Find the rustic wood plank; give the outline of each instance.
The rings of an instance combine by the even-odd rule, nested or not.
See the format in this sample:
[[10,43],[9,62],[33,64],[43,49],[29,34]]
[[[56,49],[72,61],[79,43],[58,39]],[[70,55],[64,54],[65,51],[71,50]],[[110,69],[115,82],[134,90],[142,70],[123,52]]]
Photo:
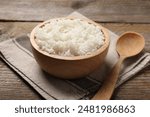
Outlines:
[[5,65],[7,64],[3,64],[5,63],[0,59],[0,99],[7,99],[9,100],[16,99],[14,100],[19,99],[25,99],[23,100],[28,99],[44,99],[41,96],[28,85],[27,84],[25,81],[20,78],[20,76],[19,76],[9,69],[8,66]]
[[[150,66],[149,66],[136,75],[128,81],[119,87],[115,92],[113,96],[113,99],[129,100],[146,99],[150,99]],[[125,32],[126,31],[135,31],[142,34],[145,38],[146,43],[145,50],[145,51],[150,52],[150,34],[150,24],[118,24],[117,23],[115,24],[107,23],[102,25],[106,26],[105,27],[118,34],[121,34]]]
[[150,97],[150,66],[148,67],[139,73],[132,79],[127,82],[116,90],[114,95],[114,99],[129,100],[137,100],[141,99],[145,100],[143,99],[147,100],[148,99],[149,101]]
[[[6,66],[0,58],[0,99],[42,99],[34,90],[17,75]],[[114,95],[113,99],[150,99],[150,67],[148,67],[142,71],[133,78],[125,83],[116,90]],[[35,25],[37,25],[37,22],[0,22],[0,41],[4,40],[10,37],[14,37],[18,36],[22,34],[30,33],[30,32]],[[130,31],[129,30],[138,32],[144,35],[144,36],[146,40],[146,45],[145,50],[149,52],[150,52],[150,38],[149,40],[150,34],[150,24],[130,24],[110,23],[102,23],[102,25],[109,29],[118,34],[120,34],[126,31]]]
[[150,23],[150,1],[148,0],[0,0],[0,20],[6,20],[33,21],[40,21],[45,20],[49,18],[65,16],[69,14],[74,11],[77,11],[81,13],[91,19],[96,21],[105,22],[127,22]]

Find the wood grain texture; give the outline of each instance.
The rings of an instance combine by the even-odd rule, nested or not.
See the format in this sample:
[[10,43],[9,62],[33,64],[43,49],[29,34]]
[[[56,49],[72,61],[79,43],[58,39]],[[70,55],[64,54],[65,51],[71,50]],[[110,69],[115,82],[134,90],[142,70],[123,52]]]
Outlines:
[[[0,99],[43,99],[36,92],[15,73],[8,68],[6,64],[5,65],[1,59],[0,60]],[[150,99],[150,67],[148,67],[142,71],[118,88],[115,92],[113,99]],[[14,37],[18,36],[22,34],[30,33],[30,32],[37,23],[35,22],[0,22],[0,41],[7,39],[10,37]],[[142,34],[145,38],[146,42],[145,51],[150,52],[150,38],[149,40],[150,34],[150,24],[132,24],[112,23],[102,23],[102,25],[109,29],[118,34],[120,34],[126,31],[135,31]]]
[[40,21],[45,20],[50,18],[66,16],[67,15],[74,11],[77,11],[91,19],[96,21],[105,22],[127,22],[146,23],[150,23],[150,1],[148,0],[0,0],[0,20],[31,21]]
[[22,81],[21,77],[16,74],[7,67],[1,59],[0,60],[0,99],[9,99],[7,100],[16,99],[14,100],[21,99],[25,99],[23,100],[30,99],[42,99],[42,97],[28,85],[27,87],[27,83],[23,80]]

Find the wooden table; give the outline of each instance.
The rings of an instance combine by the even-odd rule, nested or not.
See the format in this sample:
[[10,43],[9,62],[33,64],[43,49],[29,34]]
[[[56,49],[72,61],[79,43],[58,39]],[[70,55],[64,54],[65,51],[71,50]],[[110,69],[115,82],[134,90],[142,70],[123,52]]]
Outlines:
[[[13,1],[5,0],[0,0],[0,41],[3,41],[11,37],[15,37],[24,34],[30,33],[34,26],[36,26],[39,22],[50,18],[57,17],[65,16],[74,11],[77,11],[97,22],[116,33],[120,34],[126,31],[135,31],[142,34],[145,38],[146,42],[145,51],[150,52],[150,1],[148,0],[106,0],[47,0],[11,0]],[[0,99],[43,99],[42,97],[14,72],[0,59]],[[130,80],[125,83],[116,90],[114,94],[113,99],[150,99],[150,66],[143,70],[135,76]]]

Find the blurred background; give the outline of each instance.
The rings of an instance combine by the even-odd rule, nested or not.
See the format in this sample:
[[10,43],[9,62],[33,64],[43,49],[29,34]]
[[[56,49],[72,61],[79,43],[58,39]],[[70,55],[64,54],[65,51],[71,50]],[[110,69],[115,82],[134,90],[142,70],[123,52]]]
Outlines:
[[103,22],[132,22],[145,23],[149,23],[150,21],[150,1],[148,0],[0,0],[0,20],[29,21],[41,21],[45,20],[49,18],[65,16],[74,11],[77,11],[90,18],[93,20]]

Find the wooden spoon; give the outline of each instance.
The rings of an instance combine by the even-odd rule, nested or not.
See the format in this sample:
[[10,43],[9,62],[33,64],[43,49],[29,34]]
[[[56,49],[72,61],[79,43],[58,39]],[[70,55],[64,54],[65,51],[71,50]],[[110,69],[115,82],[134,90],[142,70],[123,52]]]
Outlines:
[[103,84],[100,89],[92,99],[95,100],[106,100],[110,99],[112,95],[115,88],[116,82],[117,82],[120,69],[121,65],[124,60],[125,59],[132,56],[136,55],[141,52],[145,45],[144,37],[141,35],[137,33],[133,32],[127,32],[125,33],[119,37],[118,41],[117,42],[116,48],[118,53],[120,56],[119,60],[118,61],[114,67],[113,68],[108,77],[105,79]]

